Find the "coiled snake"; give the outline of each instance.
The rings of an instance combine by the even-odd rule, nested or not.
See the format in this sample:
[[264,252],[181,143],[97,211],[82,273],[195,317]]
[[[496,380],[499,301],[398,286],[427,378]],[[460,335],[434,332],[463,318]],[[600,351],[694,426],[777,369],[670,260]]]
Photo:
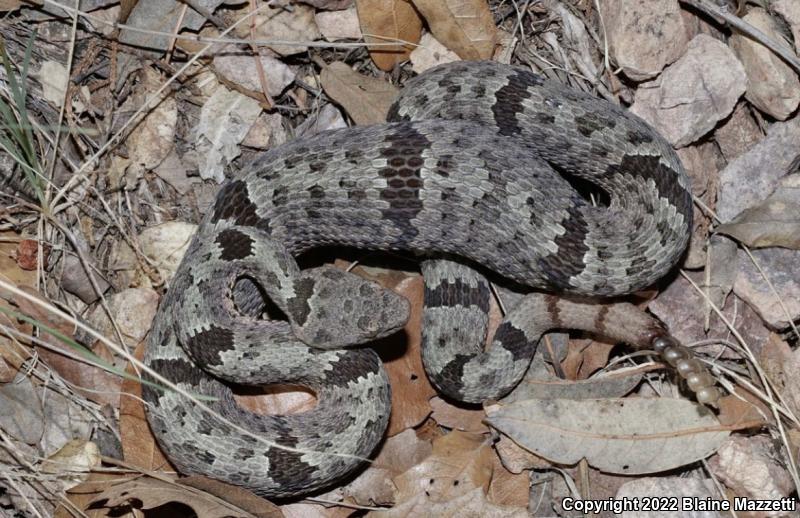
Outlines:
[[[351,274],[327,267],[300,271],[292,257],[317,246],[337,245],[376,250],[399,250],[420,254],[426,286],[422,352],[426,370],[436,388],[454,399],[477,403],[506,395],[524,375],[542,332],[553,327],[585,329],[661,351],[667,361],[680,370],[701,400],[714,403],[718,395],[709,374],[652,319],[628,304],[585,304],[565,296],[616,296],[650,286],[679,260],[690,235],[692,208],[687,177],[672,148],[640,119],[609,103],[569,89],[521,69],[490,62],[461,62],[437,67],[410,81],[390,112],[391,123],[326,132],[270,150],[220,190],[213,207],[200,226],[159,309],[147,348],[146,365],[189,392],[216,397],[213,410],[264,440],[243,433],[203,411],[180,393],[143,387],[151,428],[167,455],[182,472],[206,474],[272,497],[288,497],[320,490],[350,474],[381,440],[390,412],[390,388],[376,353],[368,348],[347,348],[397,331],[407,319],[408,301]],[[224,382],[252,384],[287,383],[307,386],[316,392],[318,404],[311,412],[283,416],[257,415],[238,407]],[[483,347],[490,291],[487,280],[470,266],[482,267],[505,279],[553,294],[530,294],[507,315],[486,352]],[[586,179],[608,195],[608,206],[592,206],[567,179]],[[279,307],[289,321],[261,318],[267,297]]]

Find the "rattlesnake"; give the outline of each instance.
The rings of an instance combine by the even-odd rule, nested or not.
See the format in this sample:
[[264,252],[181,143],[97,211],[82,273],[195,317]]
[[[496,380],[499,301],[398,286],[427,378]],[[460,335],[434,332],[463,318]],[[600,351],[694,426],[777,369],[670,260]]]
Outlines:
[[[382,439],[390,408],[390,388],[378,357],[370,348],[344,348],[398,331],[408,317],[408,301],[348,273],[324,267],[301,272],[292,257],[318,246],[337,245],[376,250],[409,252],[422,257],[426,285],[423,358],[431,382],[448,397],[476,403],[505,395],[524,375],[541,332],[552,327],[582,328],[658,350],[687,377],[701,400],[712,402],[718,397],[708,373],[651,318],[627,304],[590,304],[563,297],[625,295],[654,283],[678,261],[690,237],[692,206],[687,177],[673,149],[643,121],[616,106],[514,67],[488,62],[461,62],[437,67],[410,81],[390,111],[388,124],[328,131],[269,150],[222,188],[195,236],[161,305],[150,336],[145,361],[156,372],[191,393],[216,397],[211,409],[264,440],[242,432],[204,412],[180,393],[143,387],[151,428],[170,459],[182,472],[206,474],[272,497],[290,497],[326,488],[351,473]],[[221,381],[252,384],[285,383],[308,386],[317,393],[318,405],[310,412],[285,416],[257,415],[238,407],[228,386]],[[505,280],[558,295],[530,294],[507,316],[484,354],[483,344],[490,293],[487,279],[473,268],[484,269]],[[608,206],[594,206],[572,186],[576,178],[589,181],[608,196]],[[289,320],[260,318],[269,298]]]

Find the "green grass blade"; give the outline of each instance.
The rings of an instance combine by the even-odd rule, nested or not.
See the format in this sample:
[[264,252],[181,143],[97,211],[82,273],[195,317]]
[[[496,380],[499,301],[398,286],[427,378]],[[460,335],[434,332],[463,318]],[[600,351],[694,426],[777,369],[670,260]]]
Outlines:
[[[35,319],[21,313],[12,310],[4,306],[0,306],[0,312],[7,315],[32,325],[55,337],[68,346],[81,356],[106,371],[124,378],[139,382],[161,391],[172,391],[171,387],[166,387],[157,383],[151,382],[130,374],[114,366],[68,336],[53,328],[42,323]],[[210,396],[190,394],[198,400],[211,402],[219,400],[217,398]]]

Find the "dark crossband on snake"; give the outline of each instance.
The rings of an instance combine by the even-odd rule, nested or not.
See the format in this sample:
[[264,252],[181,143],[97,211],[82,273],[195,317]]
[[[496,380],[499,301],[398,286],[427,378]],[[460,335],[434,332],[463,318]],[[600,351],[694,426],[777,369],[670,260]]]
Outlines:
[[[273,498],[294,497],[330,487],[360,468],[382,439],[390,412],[390,384],[374,349],[357,346],[398,331],[408,319],[409,304],[404,298],[354,275],[327,266],[300,271],[294,257],[313,248],[334,245],[381,251],[405,251],[420,258],[425,284],[422,355],[425,369],[435,388],[449,398],[474,404],[499,398],[511,391],[525,374],[542,333],[553,328],[585,330],[656,351],[681,374],[701,402],[714,404],[720,395],[708,371],[654,319],[628,303],[585,302],[586,298],[620,296],[650,286],[677,264],[688,242],[692,219],[692,203],[687,176],[671,146],[642,120],[613,104],[514,67],[491,62],[461,62],[438,66],[409,81],[390,111],[387,124],[328,131],[269,150],[223,187],[203,220],[160,306],[147,346],[146,365],[188,393],[216,398],[209,407],[248,434],[214,417],[179,392],[143,387],[150,425],[164,452],[182,473],[207,475]],[[260,416],[237,406],[228,384],[298,384],[314,390],[319,403],[308,413]],[[509,311],[486,349],[484,345],[491,290],[484,272],[534,290]],[[607,194],[608,206],[588,202],[567,178],[586,180]],[[267,299],[279,307],[288,319],[264,318]]]

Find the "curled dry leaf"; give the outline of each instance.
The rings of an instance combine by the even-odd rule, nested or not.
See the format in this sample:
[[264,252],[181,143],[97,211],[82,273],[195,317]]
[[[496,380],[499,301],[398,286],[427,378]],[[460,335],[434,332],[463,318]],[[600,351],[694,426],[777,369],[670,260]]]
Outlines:
[[399,333],[382,340],[375,348],[381,354],[392,389],[392,408],[387,435],[392,436],[408,428],[419,425],[431,412],[429,400],[436,394],[429,382],[421,362],[421,327],[423,290],[422,279],[419,275],[411,277],[389,273],[373,276],[361,274],[378,282],[384,287],[394,290],[409,300],[411,304],[410,316],[403,333]]
[[728,235],[750,247],[756,248],[771,247],[782,247],[800,250],[800,174],[794,174],[783,178],[773,193],[761,203],[745,210],[730,222],[724,224],[717,228],[717,232]]
[[663,398],[631,398],[627,399],[562,400],[533,400],[521,401],[508,405],[495,405],[487,409],[488,423],[527,449],[560,464],[574,464],[584,458],[594,467],[606,472],[631,475],[664,471],[686,465],[709,456],[725,441],[730,432],[721,428],[718,421],[707,408],[687,400]]
[[536,354],[528,372],[519,385],[501,401],[505,404],[531,399],[576,399],[619,398],[632,391],[639,383],[644,373],[652,367],[642,366],[620,369],[600,374],[588,379],[575,381],[560,378],[551,373],[546,366],[542,354]]
[[521,474],[530,469],[546,469],[552,467],[552,463],[543,458],[536,455],[525,449],[506,436],[500,434],[500,440],[495,443],[494,447],[497,453],[497,456],[505,470],[513,474]]
[[499,456],[495,455],[493,458],[493,474],[487,494],[487,499],[494,504],[511,506],[516,507],[526,507],[529,501],[530,495],[530,477],[527,471],[515,473],[506,468],[503,464]]
[[[135,502],[142,509],[152,509],[169,503],[176,502],[189,506],[199,518],[278,518],[283,516],[278,507],[240,488],[200,477],[190,477],[187,485],[182,485],[182,480],[166,481],[161,479],[145,478],[134,480],[109,487],[93,499],[94,504],[102,503],[104,507],[112,508],[131,505]],[[188,486],[201,486],[201,491]],[[248,494],[246,498],[242,497],[244,493]]]
[[[487,501],[486,492],[493,478],[495,466],[493,453],[486,438],[479,434],[471,434],[454,431],[434,441],[432,454],[422,462],[412,467],[394,479],[397,505],[389,511],[383,512],[379,516],[528,516],[519,513],[522,509],[495,505]],[[378,516],[375,512],[367,516]]]
[[389,108],[399,93],[398,88],[384,80],[362,75],[352,70],[349,66],[342,62],[333,62],[322,70],[320,81],[322,87],[331,98],[343,107],[350,117],[359,125],[364,125],[380,123],[385,121]]
[[497,42],[497,30],[493,17],[486,0],[413,0],[414,5],[422,14],[436,39],[463,59],[468,60],[478,60],[491,58]]
[[407,42],[406,44],[390,45],[374,45],[368,47],[372,60],[381,70],[390,71],[400,62],[407,60],[416,43],[420,41],[422,26],[422,20],[409,0],[356,0],[356,4],[362,33],[367,43],[378,43]]
[[94,442],[76,439],[69,442],[48,458],[41,465],[41,472],[57,475],[56,480],[65,491],[80,484],[88,479],[90,470],[99,467],[101,463],[101,457],[99,448]]
[[430,400],[430,404],[433,411],[432,418],[441,426],[452,429],[476,433],[483,433],[489,431],[487,426],[482,422],[485,416],[484,411],[459,407],[452,404],[445,400],[438,397],[435,397]]

